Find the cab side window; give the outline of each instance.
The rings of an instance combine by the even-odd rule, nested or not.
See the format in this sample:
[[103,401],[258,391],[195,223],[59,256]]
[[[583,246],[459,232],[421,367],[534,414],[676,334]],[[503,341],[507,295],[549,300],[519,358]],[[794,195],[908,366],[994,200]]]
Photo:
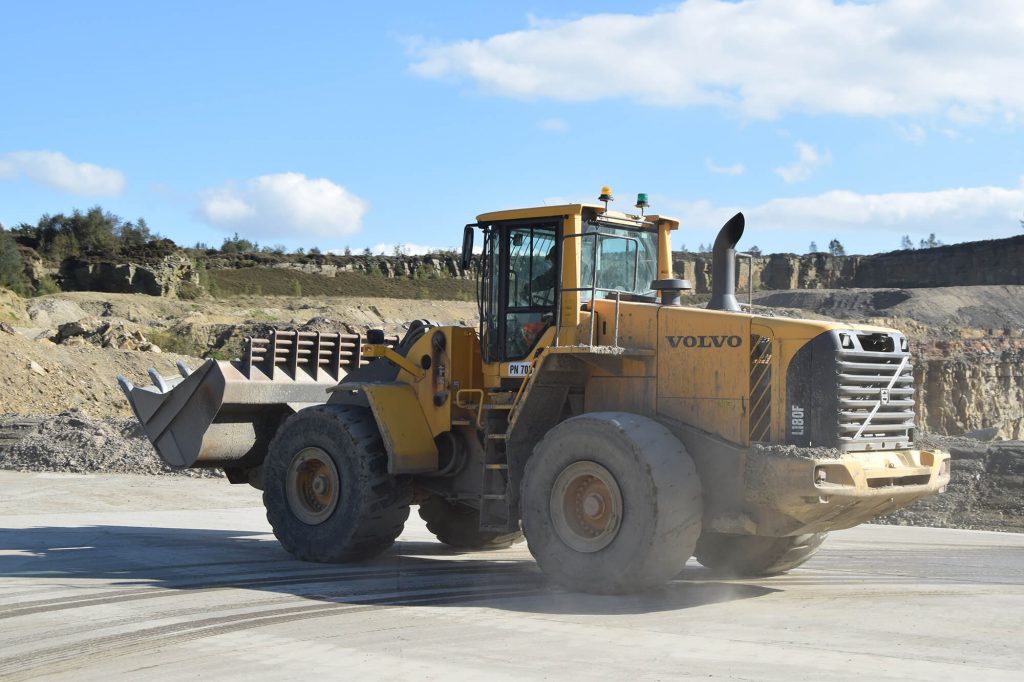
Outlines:
[[553,323],[559,271],[557,258],[558,254],[555,231],[549,227],[516,226],[508,230],[508,274],[505,331],[505,359],[520,359],[526,356],[544,331]]

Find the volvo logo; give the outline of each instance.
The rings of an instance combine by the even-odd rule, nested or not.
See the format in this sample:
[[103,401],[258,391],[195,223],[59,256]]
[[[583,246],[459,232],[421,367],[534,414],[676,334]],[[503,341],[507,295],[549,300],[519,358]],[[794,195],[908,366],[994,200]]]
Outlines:
[[665,337],[669,344],[673,348],[721,348],[726,346],[732,348],[739,348],[742,344],[742,340],[740,336],[736,335],[712,335],[706,336],[702,335],[700,336],[667,336]]

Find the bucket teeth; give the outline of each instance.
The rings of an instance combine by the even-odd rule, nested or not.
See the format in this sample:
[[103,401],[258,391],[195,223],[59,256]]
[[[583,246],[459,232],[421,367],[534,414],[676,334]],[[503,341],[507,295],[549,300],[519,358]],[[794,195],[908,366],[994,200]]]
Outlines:
[[156,388],[162,393],[166,393],[169,389],[169,387],[165,380],[159,374],[154,368],[149,368],[148,374]]
[[180,374],[183,378],[187,378],[191,374],[191,370],[188,367],[183,361],[179,359],[175,363],[178,370]]
[[129,402],[131,399],[130,393],[134,388],[132,382],[122,375],[117,375],[117,381],[122,390],[129,399]]

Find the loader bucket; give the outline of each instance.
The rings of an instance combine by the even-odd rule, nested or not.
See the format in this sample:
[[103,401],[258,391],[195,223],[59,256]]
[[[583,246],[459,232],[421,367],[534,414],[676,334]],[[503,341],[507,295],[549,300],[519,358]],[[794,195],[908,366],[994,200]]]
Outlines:
[[327,402],[327,389],[336,385],[348,371],[365,363],[361,356],[362,339],[355,334],[273,331],[268,338],[249,338],[245,340],[242,358],[230,362],[209,360],[193,371],[178,361],[179,377],[165,378],[150,369],[153,386],[138,387],[120,375],[118,381],[147,436],[164,462],[173,467],[250,467],[258,465],[265,455],[267,446],[281,420],[298,409]]

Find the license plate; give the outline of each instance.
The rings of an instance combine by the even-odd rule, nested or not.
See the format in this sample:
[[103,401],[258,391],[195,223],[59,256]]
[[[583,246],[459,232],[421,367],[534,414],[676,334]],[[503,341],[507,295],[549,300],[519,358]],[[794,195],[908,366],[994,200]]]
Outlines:
[[532,371],[532,363],[528,362],[510,362],[508,365],[508,377],[526,377],[530,375]]

